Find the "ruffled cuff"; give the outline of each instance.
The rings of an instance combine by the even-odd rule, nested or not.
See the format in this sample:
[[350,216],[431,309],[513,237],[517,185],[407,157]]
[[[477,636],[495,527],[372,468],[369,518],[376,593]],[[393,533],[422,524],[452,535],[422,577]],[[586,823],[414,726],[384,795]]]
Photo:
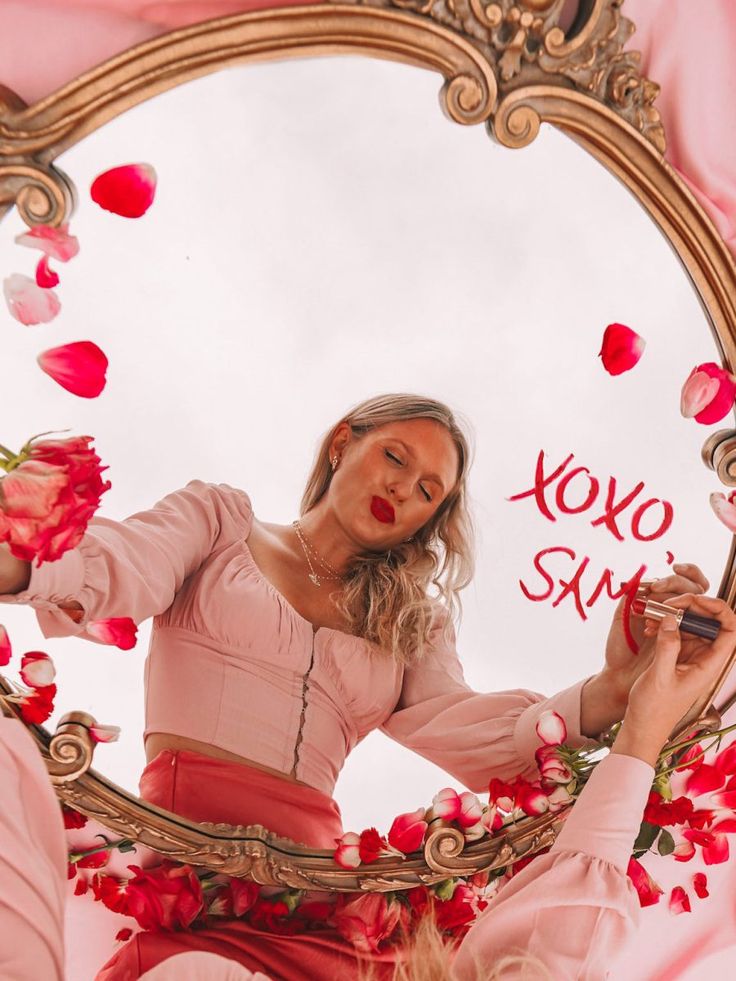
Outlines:
[[551,852],[569,851],[581,853],[610,863],[624,873],[627,869],[654,777],[654,768],[643,760],[623,754],[609,753],[595,768],[552,847]]
[[598,744],[595,740],[581,734],[581,708],[582,688],[590,678],[585,678],[566,689],[545,699],[538,701],[524,709],[517,719],[514,731],[514,739],[517,751],[523,760],[535,764],[535,752],[543,744],[536,731],[536,726],[541,715],[548,710],[556,711],[565,721],[567,732],[566,744],[576,748],[595,748]]

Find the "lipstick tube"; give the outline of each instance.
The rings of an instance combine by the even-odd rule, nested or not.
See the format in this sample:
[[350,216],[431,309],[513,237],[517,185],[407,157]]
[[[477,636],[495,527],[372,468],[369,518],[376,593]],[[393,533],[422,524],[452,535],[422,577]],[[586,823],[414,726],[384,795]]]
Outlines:
[[652,600],[637,598],[632,602],[632,611],[637,615],[646,617],[653,620],[660,621],[668,614],[675,617],[680,630],[706,639],[712,640],[716,638],[722,625],[719,620],[702,616]]

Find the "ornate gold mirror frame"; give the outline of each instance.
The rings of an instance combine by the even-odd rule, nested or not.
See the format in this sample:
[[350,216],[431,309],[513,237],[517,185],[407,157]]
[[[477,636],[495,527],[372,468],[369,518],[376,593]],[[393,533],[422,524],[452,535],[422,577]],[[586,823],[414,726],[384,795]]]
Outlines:
[[[628,187],[670,241],[698,292],[726,367],[733,371],[736,336],[736,267],[714,225],[664,158],[665,136],[654,102],[659,87],[639,74],[639,54],[622,49],[635,27],[619,12],[623,0],[582,0],[575,21],[566,35],[558,24],[564,0],[374,0],[370,3],[328,3],[261,11],[221,18],[173,32],[124,52],[31,106],[0,86],[0,217],[15,205],[28,225],[66,223],[74,206],[75,186],[53,163],[60,154],[127,109],[182,83],[235,64],[332,54],[358,54],[397,61],[442,74],[441,106],[450,119],[463,124],[486,123],[491,138],[516,149],[532,142],[544,121],[570,135]],[[458,829],[441,827],[428,838],[422,856],[405,860],[381,859],[365,869],[345,870],[336,865],[331,854],[277,837],[261,826],[198,825],[143,802],[92,770],[93,743],[89,733],[92,717],[78,711],[63,718],[54,736],[38,726],[29,726],[44,757],[60,800],[122,835],[177,860],[270,884],[343,891],[395,889],[501,867],[551,844],[565,815],[559,812],[519,823],[503,835],[468,845]],[[702,458],[726,485],[736,486],[736,430],[723,430],[708,437]],[[711,704],[736,659],[734,654],[710,692],[683,718],[671,738],[693,727],[712,731],[720,725],[720,715],[736,698],[716,707]],[[718,595],[735,605],[736,547],[732,546]],[[6,715],[15,715],[10,685],[0,676],[0,707]]]

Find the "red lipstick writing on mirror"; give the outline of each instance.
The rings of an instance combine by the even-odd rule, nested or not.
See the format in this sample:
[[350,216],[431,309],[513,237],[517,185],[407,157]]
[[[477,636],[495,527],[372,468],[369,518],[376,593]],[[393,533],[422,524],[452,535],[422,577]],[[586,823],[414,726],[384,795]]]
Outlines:
[[722,625],[718,620],[702,616],[658,602],[637,597],[632,603],[632,612],[637,615],[646,617],[659,622],[667,615],[673,615],[676,619],[680,630],[703,638],[712,640],[716,638]]

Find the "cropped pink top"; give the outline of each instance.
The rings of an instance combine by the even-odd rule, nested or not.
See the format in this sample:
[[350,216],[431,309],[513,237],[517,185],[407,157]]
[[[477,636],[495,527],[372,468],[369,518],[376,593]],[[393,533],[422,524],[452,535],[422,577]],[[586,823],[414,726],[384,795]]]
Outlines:
[[[523,688],[485,694],[473,693],[464,680],[450,625],[443,631],[444,612],[440,605],[428,655],[416,666],[405,668],[366,640],[328,627],[313,628],[262,575],[247,546],[253,515],[248,494],[227,485],[193,480],[154,505],[119,522],[102,517],[93,517],[81,542],[55,562],[33,568],[27,591],[0,597],[0,602],[32,605],[45,638],[76,635],[95,641],[85,630],[89,620],[130,616],[137,624],[154,616],[146,667],[146,733],[164,732],[204,742],[292,776],[330,795],[347,754],[377,726],[398,742],[436,763],[472,790],[485,791],[490,776],[537,775],[534,753],[539,743],[534,727],[542,711],[552,707],[566,719],[570,744],[593,745],[580,734],[580,698],[585,679],[550,698]],[[85,610],[77,624],[56,604],[77,600]]]

